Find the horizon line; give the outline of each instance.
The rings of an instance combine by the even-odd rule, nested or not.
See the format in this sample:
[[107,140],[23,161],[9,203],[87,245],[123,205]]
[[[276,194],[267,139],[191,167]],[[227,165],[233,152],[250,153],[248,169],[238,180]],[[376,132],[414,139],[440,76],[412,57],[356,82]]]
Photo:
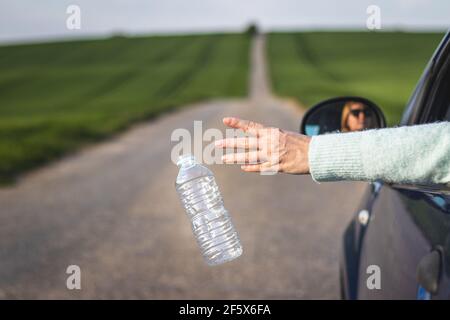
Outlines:
[[[223,34],[244,33],[250,24],[243,28],[221,28],[205,30],[169,30],[147,31],[136,31],[138,32],[118,30],[106,32],[88,33],[81,33],[76,31],[77,34],[71,35],[47,35],[30,37],[26,37],[14,39],[0,39],[0,46],[16,45],[39,44],[55,42],[77,41],[90,40],[103,40],[115,37],[127,37],[131,38],[135,37],[180,36],[198,35],[219,34]],[[286,27],[260,28],[262,33],[290,33],[306,31],[307,32],[364,32],[373,33],[394,32],[417,33],[445,33],[450,30],[445,27],[427,26],[413,27],[402,25],[393,25],[376,30],[370,30],[360,26],[348,25],[339,27],[323,26],[299,27]]]

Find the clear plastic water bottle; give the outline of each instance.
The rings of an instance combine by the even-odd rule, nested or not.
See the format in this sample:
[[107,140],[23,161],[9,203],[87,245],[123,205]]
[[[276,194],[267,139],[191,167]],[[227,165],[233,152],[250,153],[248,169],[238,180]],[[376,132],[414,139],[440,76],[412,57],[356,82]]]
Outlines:
[[240,256],[243,250],[237,233],[228,212],[224,207],[222,198],[213,174],[208,168],[198,163],[193,155],[184,155],[179,158],[177,164],[180,169],[175,183],[177,192],[190,220],[193,231],[204,258],[208,265],[216,265],[230,261]]

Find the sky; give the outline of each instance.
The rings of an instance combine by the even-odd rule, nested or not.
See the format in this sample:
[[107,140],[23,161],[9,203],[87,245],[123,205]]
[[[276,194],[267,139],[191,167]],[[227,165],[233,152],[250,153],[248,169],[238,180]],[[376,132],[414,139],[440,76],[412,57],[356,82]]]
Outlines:
[[[380,8],[381,30],[399,29],[412,30],[447,30],[450,25],[450,0],[310,0],[306,1],[300,0],[0,0],[0,42],[7,43],[15,42],[42,41],[50,39],[96,37],[119,33],[132,34],[182,33],[228,31],[241,31],[251,22],[255,22],[264,30],[341,29],[366,29],[367,11],[368,5],[376,5]],[[77,5],[80,9],[80,29],[69,30],[65,24],[69,16],[66,12],[68,5]]]

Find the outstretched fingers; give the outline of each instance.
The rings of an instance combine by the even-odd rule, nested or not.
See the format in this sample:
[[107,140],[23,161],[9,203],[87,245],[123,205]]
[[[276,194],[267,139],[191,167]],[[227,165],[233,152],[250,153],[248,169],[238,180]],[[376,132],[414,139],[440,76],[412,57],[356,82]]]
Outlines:
[[272,169],[272,165],[261,143],[265,141],[263,137],[272,131],[267,128],[262,124],[255,122],[232,117],[227,117],[223,119],[223,123],[227,126],[235,129],[239,129],[254,136],[255,137],[237,137],[224,139],[215,141],[215,146],[223,148],[243,149],[247,152],[238,152],[227,154],[222,157],[222,161],[226,164],[241,164],[241,170],[248,172],[258,172],[267,171]]
[[243,137],[239,138],[230,138],[218,140],[215,141],[215,145],[216,147],[227,148],[238,148],[246,150],[253,149],[257,149],[258,147],[258,139],[254,137]]
[[245,171],[246,172],[260,172],[262,169],[262,164],[249,164],[245,165],[241,165],[241,170]]
[[269,162],[265,161],[267,162],[264,162],[256,164],[247,164],[241,165],[241,170],[242,170],[246,172],[268,172],[272,173],[274,172],[278,172],[279,170],[278,166],[274,166]]
[[247,120],[245,120],[233,117],[224,117],[223,122],[226,126],[237,129],[240,129],[251,134],[256,136],[258,135],[258,131],[264,128],[265,128],[262,124],[255,122]]
[[222,156],[222,159],[225,164],[239,164],[237,163],[246,164],[256,164],[262,161],[264,161],[258,151],[250,151],[252,152],[240,153],[233,153],[227,154]]

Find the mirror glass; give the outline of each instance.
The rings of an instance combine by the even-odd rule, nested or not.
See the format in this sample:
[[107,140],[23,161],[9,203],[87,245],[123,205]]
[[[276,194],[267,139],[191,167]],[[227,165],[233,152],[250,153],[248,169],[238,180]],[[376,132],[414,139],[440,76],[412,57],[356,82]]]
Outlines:
[[375,106],[373,106],[361,100],[341,99],[333,99],[328,102],[323,103],[313,109],[305,115],[305,122],[302,126],[302,133],[311,136],[327,133],[359,131],[367,129],[379,128],[384,127],[383,121],[378,114]]

